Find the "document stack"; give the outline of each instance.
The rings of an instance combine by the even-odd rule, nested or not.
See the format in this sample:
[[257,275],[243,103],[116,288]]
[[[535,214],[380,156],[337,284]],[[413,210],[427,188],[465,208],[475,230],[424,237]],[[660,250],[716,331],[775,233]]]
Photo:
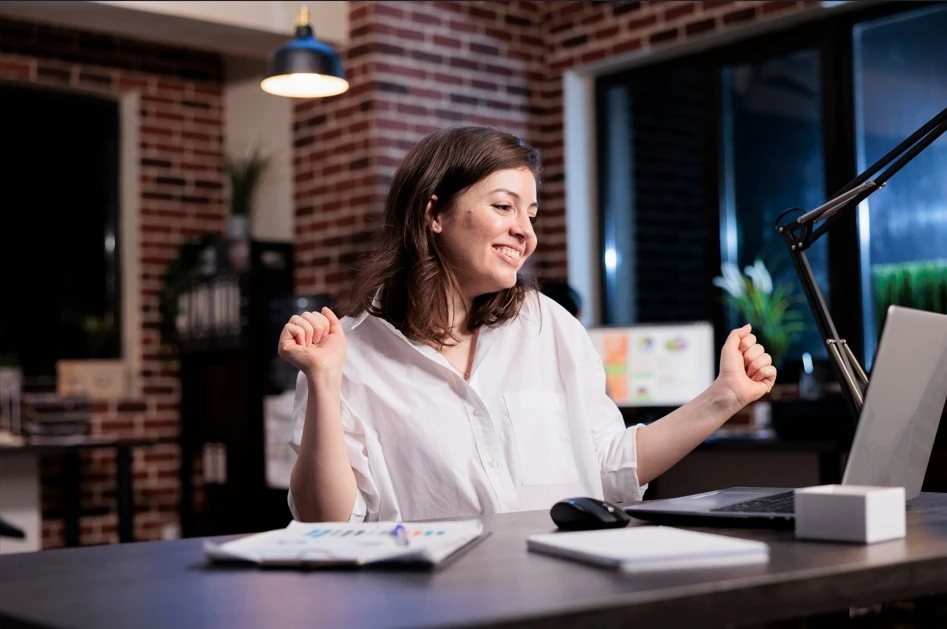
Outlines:
[[411,564],[433,568],[439,567],[487,535],[479,519],[442,522],[415,522],[404,524],[393,522],[326,523],[305,523],[293,521],[285,528],[254,534],[221,544],[211,540],[204,542],[204,557],[213,562],[248,562],[264,567],[327,568],[354,567],[376,564]]
[[23,429],[25,433],[35,437],[64,437],[90,434],[91,404],[87,396],[65,396],[43,393],[41,394],[24,394],[23,399]]

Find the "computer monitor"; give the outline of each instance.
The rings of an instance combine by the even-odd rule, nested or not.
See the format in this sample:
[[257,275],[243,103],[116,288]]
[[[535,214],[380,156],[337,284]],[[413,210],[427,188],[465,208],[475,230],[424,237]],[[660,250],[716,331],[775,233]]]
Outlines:
[[606,376],[607,393],[619,407],[676,407],[690,401],[710,385],[715,377],[715,353],[713,329],[710,322],[689,322],[670,324],[646,324],[616,327],[596,327],[587,329],[592,341],[602,358]]

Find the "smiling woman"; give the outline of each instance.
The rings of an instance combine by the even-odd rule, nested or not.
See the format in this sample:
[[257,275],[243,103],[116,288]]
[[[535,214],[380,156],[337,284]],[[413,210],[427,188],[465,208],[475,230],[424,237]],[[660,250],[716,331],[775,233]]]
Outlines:
[[[518,272],[527,258],[536,249],[536,236],[531,225],[537,210],[535,177],[528,168],[499,170],[464,191],[456,200],[453,208],[440,208],[438,196],[433,195],[426,208],[432,231],[436,235],[441,255],[453,271],[456,281],[456,299],[472,302],[478,296],[515,287]],[[463,303],[456,303],[453,308],[464,307]]]
[[[408,153],[393,180],[386,203],[384,227],[378,248],[362,267],[353,298],[354,313],[367,312],[385,319],[412,340],[437,344],[487,324],[503,323],[515,315],[528,291],[534,288],[533,281],[518,272],[537,244],[530,223],[537,211],[537,189],[541,172],[540,153],[516,137],[490,129],[467,127],[444,130],[424,138]],[[452,316],[460,296],[470,302],[469,316]],[[498,265],[510,259],[499,251],[502,246],[520,255],[516,264]]]
[[649,426],[625,428],[621,413],[607,395],[601,360],[582,324],[561,306],[537,291],[522,274],[524,263],[536,248],[537,188],[541,162],[537,151],[512,135],[487,128],[444,129],[425,138],[409,151],[390,184],[380,240],[356,277],[354,309],[340,321],[330,309],[293,316],[284,327],[279,342],[279,355],[299,370],[290,443],[299,455],[291,476],[289,502],[295,517],[305,520],[419,520],[547,508],[569,496],[591,496],[620,504],[640,500],[647,482],[686,454],[744,405],[768,392],[776,371],[748,327],[732,331],[721,356],[721,376],[694,401]]

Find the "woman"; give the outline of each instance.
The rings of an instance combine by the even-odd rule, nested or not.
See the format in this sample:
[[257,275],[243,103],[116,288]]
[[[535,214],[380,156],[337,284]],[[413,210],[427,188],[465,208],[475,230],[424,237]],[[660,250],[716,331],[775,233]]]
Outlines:
[[734,412],[771,390],[777,371],[747,326],[731,332],[722,349],[720,373],[714,383],[694,400],[651,425],[626,428],[615,404],[606,395],[602,363],[581,323],[517,274],[536,247],[537,181],[541,170],[538,152],[510,134],[483,128],[455,128],[433,133],[411,149],[393,178],[386,202],[382,240],[357,277],[353,314],[340,321],[329,308],[292,317],[281,331],[279,355],[299,370],[291,443],[299,456],[292,472],[289,502],[295,518],[307,521],[418,520],[546,508],[562,498],[585,495],[620,503],[640,500],[647,482],[661,474],[721,426]]

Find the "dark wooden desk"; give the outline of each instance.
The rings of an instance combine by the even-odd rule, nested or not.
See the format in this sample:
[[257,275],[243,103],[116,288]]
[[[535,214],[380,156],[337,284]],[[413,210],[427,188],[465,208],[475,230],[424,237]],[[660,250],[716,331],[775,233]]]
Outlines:
[[907,538],[868,546],[794,541],[791,531],[721,530],[735,536],[765,540],[772,545],[769,565],[683,571],[646,575],[628,575],[526,552],[525,536],[530,533],[553,530],[546,511],[499,515],[485,521],[494,534],[438,572],[362,570],[323,572],[207,567],[201,556],[201,538],[5,555],[0,568],[0,625],[6,628],[20,626],[121,628],[216,627],[458,627],[720,627],[773,621],[947,592],[947,494],[924,494],[909,505]]
[[116,450],[116,495],[119,542],[134,542],[134,506],[133,501],[132,448],[155,445],[170,440],[150,437],[132,438],[113,438],[78,435],[66,437],[27,438],[21,445],[0,444],[0,456],[7,454],[54,454],[61,457],[63,465],[61,477],[64,495],[64,536],[66,546],[79,546],[80,497],[81,477],[78,453],[82,450],[108,448]]

